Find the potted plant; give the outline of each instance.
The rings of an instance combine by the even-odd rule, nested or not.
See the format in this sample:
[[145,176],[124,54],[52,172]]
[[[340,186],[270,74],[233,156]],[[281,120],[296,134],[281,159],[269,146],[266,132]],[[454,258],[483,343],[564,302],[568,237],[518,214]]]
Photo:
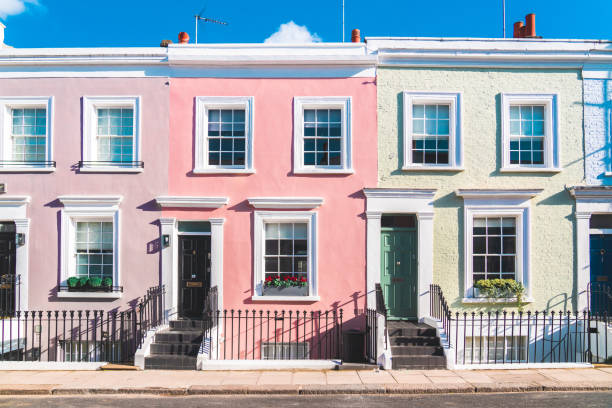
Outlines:
[[91,279],[90,277],[89,284],[90,288],[94,291],[98,291],[101,290],[102,284],[102,278],[98,277],[92,277]]
[[290,277],[268,276],[264,282],[263,287],[263,296],[308,296],[308,283],[306,278]]
[[111,291],[112,289],[113,283],[112,278],[108,277],[106,277],[102,279],[102,285],[103,289],[107,291]]
[[79,279],[80,278],[75,277],[71,277],[67,279],[68,290],[71,291],[75,291],[78,289]]
[[492,299],[503,299],[509,303],[516,303],[520,311],[522,310],[523,300],[525,289],[521,282],[518,282],[513,279],[482,279],[475,282],[474,286],[477,297]]

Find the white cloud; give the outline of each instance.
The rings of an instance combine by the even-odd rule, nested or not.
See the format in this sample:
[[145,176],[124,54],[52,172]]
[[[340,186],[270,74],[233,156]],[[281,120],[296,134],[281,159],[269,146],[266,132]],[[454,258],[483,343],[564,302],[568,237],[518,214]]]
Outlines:
[[321,38],[316,33],[312,34],[309,31],[306,26],[301,26],[296,24],[292,21],[287,22],[289,23],[281,24],[278,30],[264,41],[264,43],[291,44],[321,42]]
[[0,18],[6,19],[7,16],[12,15],[16,15],[24,12],[26,8],[26,4],[31,4],[38,5],[38,0],[0,0]]

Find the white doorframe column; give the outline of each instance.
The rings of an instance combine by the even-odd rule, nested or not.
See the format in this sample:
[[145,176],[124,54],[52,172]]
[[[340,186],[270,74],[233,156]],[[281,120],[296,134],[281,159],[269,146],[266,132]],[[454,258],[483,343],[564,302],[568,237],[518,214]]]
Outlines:
[[211,287],[217,286],[217,293],[218,309],[223,311],[223,245],[224,239],[223,228],[225,220],[224,218],[212,218],[208,220],[211,225]]
[[[164,308],[167,318],[177,312],[175,305],[176,290],[174,282],[174,248],[177,244],[176,235],[176,218],[159,218],[160,226],[161,258],[161,265],[162,271],[161,282],[165,289],[165,303]],[[164,234],[169,236],[169,245],[164,248],[163,239]]]
[[366,197],[367,241],[367,308],[376,308],[376,299],[374,291],[375,284],[380,283],[380,274],[381,254],[380,250],[381,220],[383,214],[415,214],[417,218],[418,248],[418,291],[417,316],[419,320],[429,316],[429,287],[433,282],[433,219],[434,213],[433,200],[436,189],[417,189],[369,188],[363,190]]

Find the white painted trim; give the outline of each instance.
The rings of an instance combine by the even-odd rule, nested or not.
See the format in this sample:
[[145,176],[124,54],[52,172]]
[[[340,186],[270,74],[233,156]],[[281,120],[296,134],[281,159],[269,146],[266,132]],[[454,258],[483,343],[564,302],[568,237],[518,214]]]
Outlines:
[[[101,108],[132,108],[134,113],[133,124],[133,128],[134,132],[133,137],[134,144],[132,161],[142,161],[142,147],[141,123],[142,113],[142,96],[82,96],[82,116],[83,120],[82,137],[82,161],[96,161],[97,157],[96,146],[95,142],[97,133],[96,109]],[[143,172],[142,168],[138,169],[128,168],[124,165],[118,164],[115,166],[110,165],[102,167],[90,166],[89,172]],[[81,171],[88,166],[83,166]]]
[[27,216],[27,207],[31,200],[30,196],[0,196],[0,221],[7,221],[15,223],[16,233],[20,233],[25,234],[26,239],[24,245],[16,247],[15,266],[15,273],[20,276],[20,292],[17,306],[19,310],[29,310],[29,242],[31,238],[29,234],[30,219]]
[[[431,170],[446,171],[461,169],[463,168],[463,153],[462,112],[463,106],[461,92],[429,92],[403,91],[403,155],[402,170],[412,170],[427,171]],[[449,104],[449,164],[421,164],[412,162],[413,119],[412,117],[413,105],[416,104]]]
[[375,284],[380,283],[381,245],[381,219],[383,214],[415,214],[417,218],[418,250],[418,284],[417,293],[418,297],[417,310],[417,316],[420,320],[430,314],[430,301],[429,288],[433,281],[433,262],[434,228],[433,224],[434,212],[433,202],[436,191],[435,189],[393,189],[389,188],[377,189],[363,189],[366,197],[366,216],[367,278],[366,287],[368,308],[376,308]]
[[[165,313],[168,318],[176,316],[178,312],[178,273],[179,275],[178,264],[179,260],[178,241],[179,236],[178,229],[178,220],[175,218],[160,218],[160,241],[163,235],[169,235],[170,242],[168,247],[162,247],[161,254],[161,280],[166,289],[165,303]],[[217,286],[217,297],[219,310],[223,310],[223,257],[224,235],[223,227],[225,222],[225,218],[210,218],[208,219],[202,219],[197,221],[208,221],[211,225],[211,287]],[[188,221],[196,221],[192,219]]]
[[[462,298],[462,303],[467,304],[496,304],[500,303],[502,304],[517,303],[517,297],[507,298],[479,298],[481,297],[473,298],[469,298],[465,297],[467,298]],[[531,298],[523,298],[521,303],[533,303],[535,299]]]
[[[241,173],[248,174],[254,171],[254,96],[237,97],[223,96],[195,96],[196,113],[195,134],[195,165],[193,171],[194,174],[220,173]],[[208,109],[245,109],[245,166],[238,166],[210,165],[208,162]]]
[[561,369],[566,368],[570,369],[587,368],[591,368],[594,366],[589,363],[510,363],[500,363],[496,364],[460,364],[454,365],[454,370],[513,370],[536,369]]
[[79,169],[79,173],[140,173],[144,172],[144,169],[140,167],[121,167],[117,166],[84,166]]
[[[502,93],[501,98],[501,120],[502,162],[500,171],[511,171],[515,169],[528,169],[533,172],[540,170],[549,171],[561,171],[560,166],[560,154],[561,148],[560,144],[558,102],[559,94],[524,94]],[[544,165],[522,165],[510,163],[510,106],[519,104],[532,105],[544,105]]]
[[612,235],[612,228],[590,228],[589,232],[590,232],[591,235],[597,234],[604,235]]
[[[12,160],[11,151],[11,144],[10,137],[12,124],[10,110],[16,108],[29,108],[44,107],[46,110],[46,154],[45,161],[53,161],[54,125],[54,96],[36,96],[28,97],[20,96],[18,97],[0,97],[0,160]],[[56,169],[51,166],[39,166],[29,165],[25,161],[23,165],[19,167],[13,166],[4,167],[0,166],[0,172],[8,172],[12,173],[25,172],[52,172]]]
[[257,209],[313,209],[320,206],[324,203],[324,199],[316,197],[259,197],[255,198],[249,198],[247,199],[250,205]]
[[95,371],[100,370],[100,368],[109,363],[105,362],[42,362],[34,361],[36,362],[28,361],[4,361],[0,363],[0,371]]
[[[293,123],[294,136],[293,145],[293,174],[313,174],[317,173],[326,174],[350,174],[354,172],[352,162],[352,97],[330,96],[321,96],[319,97],[294,97],[293,106],[294,104]],[[340,109],[342,118],[341,135],[341,164],[336,166],[306,166],[304,163],[304,126],[303,118],[305,109]]]
[[[75,225],[77,221],[104,220],[113,222],[113,286],[122,286],[120,265],[121,245],[121,236],[120,213],[119,205],[122,200],[122,196],[81,196],[72,195],[57,197],[64,207],[61,211],[61,240],[60,269],[61,273],[60,284],[64,284],[69,277],[75,275],[76,270],[74,245],[75,239]],[[122,293],[102,293],[90,292],[86,293],[72,292],[58,292],[57,296],[63,298],[87,298],[94,294],[96,298],[114,298]]]
[[252,302],[275,302],[277,301],[298,303],[303,302],[311,302],[320,301],[320,296],[264,296],[256,295],[251,297]]
[[201,370],[211,371],[228,370],[226,371],[263,370],[313,370],[317,371],[326,370],[332,370],[341,365],[341,361],[329,360],[203,360]]
[[[305,211],[254,211],[254,240],[253,238],[254,252],[253,297],[250,299],[257,300],[253,298],[264,297],[270,300],[275,297],[263,296],[263,283],[265,279],[264,257],[265,249],[265,223],[281,223],[304,222],[308,224],[308,269],[307,277],[309,288],[308,296],[313,297],[318,297],[318,239],[317,213]],[[293,297],[286,297],[290,299]]]
[[168,325],[164,325],[158,327],[154,329],[150,329],[146,331],[144,340],[141,346],[137,350],[134,356],[134,365],[142,370],[146,369],[145,368],[145,358],[150,356],[150,346],[153,342],[155,333],[164,329],[168,329]]
[[530,297],[532,292],[531,283],[531,259],[530,255],[531,243],[531,216],[530,199],[543,190],[468,190],[460,189],[455,193],[464,199],[464,223],[463,227],[464,243],[464,298],[474,298],[473,287],[472,260],[472,244],[473,218],[478,217],[512,217],[516,219],[516,269],[515,274],[516,280],[524,285],[526,298]]
[[603,200],[612,200],[612,188],[603,186],[596,186],[580,188],[583,186],[577,186],[571,188],[570,192],[577,200],[581,200],[586,203],[584,200],[602,199]]
[[57,298],[82,299],[118,299],[122,298],[123,293],[119,292],[57,292]]
[[229,198],[225,197],[206,197],[184,196],[160,196],[155,198],[158,205],[163,208],[219,208],[229,203]]

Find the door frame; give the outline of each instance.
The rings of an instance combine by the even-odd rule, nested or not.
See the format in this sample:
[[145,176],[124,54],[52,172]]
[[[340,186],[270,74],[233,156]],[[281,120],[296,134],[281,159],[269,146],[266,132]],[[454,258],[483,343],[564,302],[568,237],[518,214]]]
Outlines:
[[414,214],[417,218],[417,267],[418,281],[417,294],[418,298],[417,307],[417,317],[420,321],[430,315],[430,300],[429,296],[430,286],[433,282],[433,223],[434,213],[433,200],[437,189],[368,188],[363,190],[366,197],[367,261],[366,274],[367,304],[368,308],[376,308],[375,284],[380,284],[381,268],[381,219],[383,214]]
[[[160,218],[160,235],[159,239],[161,247],[161,281],[165,288],[166,293],[165,300],[165,310],[166,318],[173,318],[178,316],[178,299],[179,281],[178,277],[179,273],[178,260],[179,255],[178,240],[178,221],[205,221],[210,223],[211,227],[211,232],[180,233],[180,235],[211,235],[211,269],[210,288],[217,286],[218,309],[223,311],[223,227],[225,218],[192,219]],[[163,235],[168,235],[169,239],[168,246],[163,246]]]
[[[415,247],[417,254],[417,258],[416,262],[417,270],[416,283],[418,288],[418,224],[414,228],[400,227],[381,227],[381,256],[382,254],[382,244],[383,246],[382,238],[384,232],[412,232],[416,233],[414,238],[417,240]],[[416,300],[414,307],[414,314],[410,316],[395,317],[387,316],[391,320],[418,320],[418,300]],[[382,267],[382,255],[381,258],[381,281],[383,272]],[[393,214],[385,213],[382,215],[399,215],[397,214]],[[399,214],[402,215],[413,215],[411,214]],[[417,292],[418,295],[418,289]]]

